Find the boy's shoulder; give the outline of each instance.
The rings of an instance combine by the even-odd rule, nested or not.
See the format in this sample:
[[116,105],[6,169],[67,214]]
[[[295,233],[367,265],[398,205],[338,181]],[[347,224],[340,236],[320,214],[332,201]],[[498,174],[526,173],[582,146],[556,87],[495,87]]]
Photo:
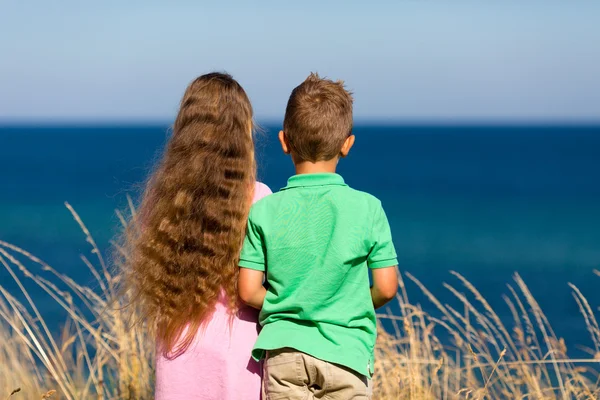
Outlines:
[[260,198],[251,205],[250,212],[250,216],[255,216],[268,211],[269,209],[273,207],[273,201],[277,202],[277,198],[280,192],[270,192],[270,193]]
[[[349,186],[341,186],[336,189],[337,193],[336,200],[351,204],[367,206],[369,208],[376,208],[381,207],[381,201],[376,197],[370,193],[355,189]],[[260,214],[264,212],[268,212],[274,208],[284,205],[288,201],[292,201],[292,199],[287,196],[287,190],[280,190],[262,198],[253,204],[251,211],[254,214]]]
[[356,198],[374,205],[380,205],[381,201],[375,196],[367,192],[355,189],[348,186],[347,187],[347,188]]
[[340,200],[357,209],[361,208],[365,211],[368,210],[373,211],[382,207],[381,201],[375,196],[367,192],[355,189],[349,186],[346,186],[340,189],[343,189],[343,194],[340,198]]

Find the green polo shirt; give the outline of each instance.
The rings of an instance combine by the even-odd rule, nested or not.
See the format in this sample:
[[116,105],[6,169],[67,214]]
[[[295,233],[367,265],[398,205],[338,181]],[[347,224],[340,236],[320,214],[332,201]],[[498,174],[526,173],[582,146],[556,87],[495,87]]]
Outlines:
[[279,192],[261,199],[251,208],[247,231],[239,266],[266,272],[267,292],[260,316],[262,328],[252,354],[259,361],[266,351],[289,347],[323,360],[345,366],[365,376],[370,376],[373,371],[373,359],[376,336],[376,317],[371,298],[368,268],[390,267],[398,265],[388,222],[380,201],[371,195],[349,188],[339,174],[298,174],[290,178],[286,187]]

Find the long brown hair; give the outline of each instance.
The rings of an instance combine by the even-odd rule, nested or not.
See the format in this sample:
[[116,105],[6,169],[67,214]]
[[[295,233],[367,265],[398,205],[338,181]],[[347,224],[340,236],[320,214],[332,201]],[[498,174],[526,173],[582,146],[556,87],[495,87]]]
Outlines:
[[129,282],[148,322],[154,328],[159,349],[165,357],[177,357],[188,348],[201,325],[212,312],[222,289],[226,293],[230,312],[237,311],[237,287],[238,263],[255,177],[255,164],[252,134],[252,107],[242,87],[229,74],[211,73],[197,78],[188,87],[183,97],[170,140],[154,174],[150,178],[143,196],[138,216],[139,226],[127,236],[129,252]]

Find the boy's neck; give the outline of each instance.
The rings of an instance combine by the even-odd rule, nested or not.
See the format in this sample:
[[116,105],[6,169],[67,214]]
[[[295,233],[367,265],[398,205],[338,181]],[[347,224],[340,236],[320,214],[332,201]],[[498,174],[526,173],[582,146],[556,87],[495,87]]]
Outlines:
[[305,174],[328,173],[335,173],[336,171],[338,161],[337,157],[331,160],[313,162],[307,161],[303,161],[295,164],[296,175]]

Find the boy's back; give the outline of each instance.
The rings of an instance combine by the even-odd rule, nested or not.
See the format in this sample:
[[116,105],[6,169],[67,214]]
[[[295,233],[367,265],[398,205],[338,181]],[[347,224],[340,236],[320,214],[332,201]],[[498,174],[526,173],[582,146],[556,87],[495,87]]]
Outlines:
[[372,373],[372,356],[376,333],[375,315],[371,299],[367,265],[372,268],[393,266],[397,264],[388,223],[380,203],[375,197],[349,188],[338,174],[307,174],[293,176],[282,191],[263,199],[252,208],[249,220],[249,230],[240,263],[242,267],[266,271],[266,278],[269,286],[260,317],[263,328],[253,354],[260,359],[262,351],[290,347],[318,358],[346,366],[366,376]]
[[[278,133],[283,152],[290,154],[297,174],[289,179],[287,187],[255,204],[250,212],[246,237],[240,258],[239,295],[245,303],[261,310],[260,321],[262,328],[252,355],[257,359],[265,357],[263,384],[265,399],[303,398],[328,398],[332,400],[369,397],[368,382],[373,372],[373,356],[376,338],[376,319],[374,310],[393,298],[397,292],[396,256],[387,219],[379,201],[371,195],[350,189],[335,172],[339,159],[347,156],[354,143],[352,132],[352,96],[344,88],[343,83],[330,81],[311,74],[304,82],[293,90],[287,105],[283,130]],[[369,286],[369,267],[373,270],[373,287]],[[268,289],[263,286],[265,275]]]

